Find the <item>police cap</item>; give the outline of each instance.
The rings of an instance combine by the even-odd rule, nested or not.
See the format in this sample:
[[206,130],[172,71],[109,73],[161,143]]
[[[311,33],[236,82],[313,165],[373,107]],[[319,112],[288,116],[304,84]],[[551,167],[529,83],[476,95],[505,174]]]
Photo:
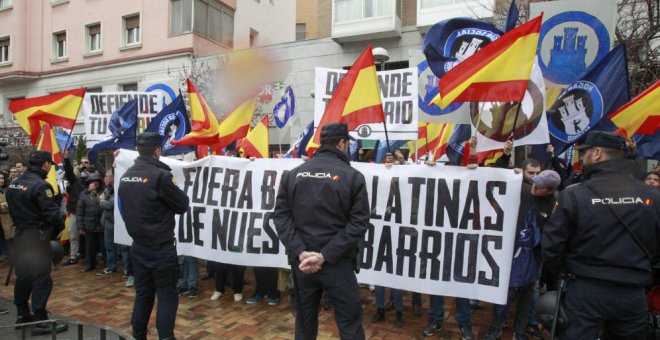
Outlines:
[[599,147],[620,150],[624,150],[625,146],[625,139],[618,135],[610,132],[600,131],[588,131],[586,139],[584,143],[575,148],[579,150],[582,150],[594,147]]
[[47,161],[51,162],[49,163],[54,163],[54,162],[52,158],[52,154],[49,152],[41,150],[31,151],[29,159],[29,163],[33,165],[40,165]]
[[321,133],[321,138],[336,137],[344,137],[351,140],[355,140],[356,139],[349,135],[348,130],[348,125],[345,123],[331,123],[323,126]]
[[153,132],[143,132],[138,136],[137,141],[137,145],[140,146],[161,146],[162,144],[162,139],[160,135],[160,134]]

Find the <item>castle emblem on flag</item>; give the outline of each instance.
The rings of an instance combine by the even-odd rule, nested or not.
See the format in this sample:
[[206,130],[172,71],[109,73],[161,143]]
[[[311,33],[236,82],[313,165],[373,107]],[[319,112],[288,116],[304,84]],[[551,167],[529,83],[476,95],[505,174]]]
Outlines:
[[557,99],[557,104],[548,111],[549,117],[548,124],[549,132],[555,137],[566,142],[572,142],[577,139],[599,121],[603,114],[603,99],[599,90],[596,85],[588,81],[579,81],[565,89]]

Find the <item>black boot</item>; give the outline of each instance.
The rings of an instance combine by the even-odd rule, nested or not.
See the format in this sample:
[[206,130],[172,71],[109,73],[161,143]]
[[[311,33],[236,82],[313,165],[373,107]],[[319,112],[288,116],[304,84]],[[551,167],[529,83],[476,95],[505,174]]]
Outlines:
[[396,311],[396,315],[395,326],[400,328],[401,327],[402,327],[404,323],[403,316],[403,312],[401,311]]
[[133,331],[133,338],[136,340],[146,340],[148,332],[146,330],[142,332],[139,332]]
[[64,332],[68,329],[68,325],[64,323],[55,323],[53,328],[53,323],[49,322],[45,322],[33,326],[31,333],[33,337],[34,336],[49,334],[51,334],[54,328],[55,333],[59,333]]
[[384,320],[385,318],[385,310],[382,308],[378,308],[375,315],[372,317],[371,322],[374,323],[380,322]]
[[[20,315],[17,317],[16,324],[28,323],[34,321],[34,319],[32,315],[30,314],[26,314],[24,315]],[[20,326],[15,326],[15,329],[19,329],[23,327]]]

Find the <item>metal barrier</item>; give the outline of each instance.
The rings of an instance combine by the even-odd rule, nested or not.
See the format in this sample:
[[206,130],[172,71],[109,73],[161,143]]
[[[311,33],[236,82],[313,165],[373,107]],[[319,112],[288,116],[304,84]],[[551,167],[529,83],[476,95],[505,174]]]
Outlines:
[[13,324],[8,326],[0,326],[0,329],[5,328],[11,328],[20,329],[21,339],[25,340],[28,334],[31,338],[31,333],[27,333],[30,329],[32,325],[42,324],[47,323],[51,325],[51,338],[54,340],[58,339],[55,330],[57,323],[65,323],[71,326],[75,326],[77,331],[76,338],[79,340],[85,339],[83,331],[84,327],[92,328],[92,332],[87,332],[90,333],[98,332],[100,340],[106,340],[109,335],[113,335],[122,340],[130,340],[134,339],[133,337],[120,330],[115,329],[111,327],[102,325],[97,325],[68,320],[50,319],[48,320],[43,320],[17,324]]

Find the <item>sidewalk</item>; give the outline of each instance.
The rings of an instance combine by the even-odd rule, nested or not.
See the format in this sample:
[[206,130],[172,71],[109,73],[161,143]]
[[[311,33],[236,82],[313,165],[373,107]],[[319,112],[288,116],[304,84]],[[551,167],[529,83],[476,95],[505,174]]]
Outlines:
[[[289,309],[285,293],[279,306],[268,306],[265,301],[249,306],[243,301],[234,303],[232,289],[227,289],[227,294],[217,301],[209,301],[214,289],[214,280],[199,280],[199,297],[195,299],[180,297],[175,330],[176,339],[292,339],[295,319]],[[53,272],[54,287],[47,307],[57,318],[75,320],[87,324],[107,325],[131,335],[130,319],[135,289],[124,287],[125,280],[120,272],[98,277],[95,272],[82,273],[83,264],[69,266],[57,266]],[[394,327],[394,311],[388,311],[384,322],[373,324],[369,321],[375,312],[374,295],[368,289],[362,288],[363,322],[367,339],[423,339],[421,333],[428,320],[428,297],[424,297],[424,315],[420,317],[413,316],[409,293],[405,294],[404,325],[401,329]],[[15,308],[11,302],[13,297],[13,278],[8,288],[3,285],[9,265],[0,264],[0,306],[10,310],[10,314],[0,315],[0,326],[12,325],[16,318]],[[472,321],[475,339],[480,339],[486,334],[491,317],[491,304],[481,303],[481,307],[473,313]],[[460,339],[459,332],[453,319],[454,309],[453,299],[447,298],[445,306],[446,311],[443,331],[428,339]],[[334,310],[320,310],[319,321],[319,339],[339,339],[333,316]],[[255,286],[252,271],[248,269],[246,273],[247,283],[244,290],[244,299],[252,295]],[[0,339],[13,339],[20,334],[12,329],[1,328]],[[149,326],[150,339],[157,339],[155,325],[155,308]],[[74,339],[76,333],[72,325],[67,332],[58,335],[58,339]],[[85,331],[85,339],[95,339],[99,336]],[[502,338],[511,338],[511,332],[509,327]],[[33,339],[51,339],[47,336]]]

